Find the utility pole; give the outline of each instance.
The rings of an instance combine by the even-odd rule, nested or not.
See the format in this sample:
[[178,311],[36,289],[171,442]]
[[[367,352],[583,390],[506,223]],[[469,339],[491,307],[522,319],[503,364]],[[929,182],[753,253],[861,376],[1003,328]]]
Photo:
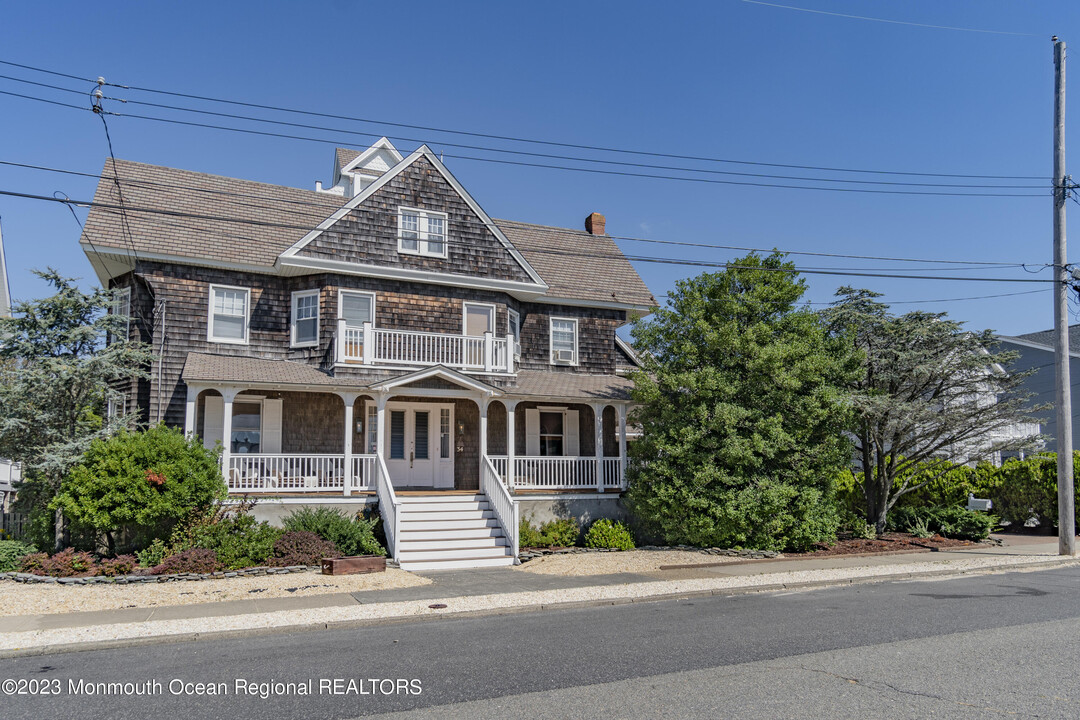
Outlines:
[[1070,379],[1070,354],[1068,316],[1068,294],[1070,275],[1067,266],[1066,243],[1066,202],[1070,191],[1065,169],[1065,43],[1054,36],[1055,88],[1054,119],[1053,201],[1054,209],[1053,227],[1054,237],[1054,307],[1055,335],[1057,447],[1059,555],[1076,556],[1074,513],[1072,426]]

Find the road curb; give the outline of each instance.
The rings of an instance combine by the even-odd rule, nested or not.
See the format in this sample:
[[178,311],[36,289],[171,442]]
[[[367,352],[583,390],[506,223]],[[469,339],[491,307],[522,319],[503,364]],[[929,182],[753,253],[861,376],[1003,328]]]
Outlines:
[[453,611],[438,614],[349,620],[281,626],[184,633],[49,645],[0,651],[0,659],[96,651],[159,644],[169,644],[331,630],[344,630],[375,626],[513,614],[662,602],[711,597],[726,597],[762,593],[824,589],[849,585],[861,585],[934,578],[997,574],[1020,570],[1047,570],[1070,566],[1080,565],[1080,558],[1061,559],[964,569],[947,568],[895,574],[768,584],[668,593],[637,597],[571,601],[486,609]]

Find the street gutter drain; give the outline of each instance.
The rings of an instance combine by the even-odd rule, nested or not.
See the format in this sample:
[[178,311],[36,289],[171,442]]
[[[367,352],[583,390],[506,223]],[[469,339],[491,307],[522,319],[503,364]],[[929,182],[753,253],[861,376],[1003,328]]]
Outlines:
[[443,609],[447,608],[447,605],[443,603],[436,603],[428,606],[430,610],[431,609]]

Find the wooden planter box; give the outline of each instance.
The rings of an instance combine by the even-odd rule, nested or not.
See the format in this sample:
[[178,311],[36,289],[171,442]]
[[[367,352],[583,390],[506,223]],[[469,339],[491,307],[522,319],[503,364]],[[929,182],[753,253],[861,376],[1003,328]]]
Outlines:
[[363,573],[384,572],[386,568],[386,557],[367,554],[366,556],[358,556],[335,558],[322,558],[322,574],[334,575],[359,574]]

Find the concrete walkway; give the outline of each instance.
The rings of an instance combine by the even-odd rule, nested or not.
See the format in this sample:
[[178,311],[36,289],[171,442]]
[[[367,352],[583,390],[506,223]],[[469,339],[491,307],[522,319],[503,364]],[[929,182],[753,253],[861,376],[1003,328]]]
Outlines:
[[440,615],[428,606],[436,601],[449,605],[441,614],[550,609],[566,604],[636,602],[674,596],[744,592],[916,578],[938,575],[1053,566],[1077,560],[1058,557],[1056,538],[1006,537],[1003,546],[986,545],[946,552],[758,560],[703,566],[676,566],[651,572],[569,577],[498,568],[420,573],[433,583],[415,587],[298,597],[267,598],[176,606],[0,617],[0,655],[21,654],[29,649],[57,651],[139,642],[152,638],[194,639],[212,634],[325,627]]

